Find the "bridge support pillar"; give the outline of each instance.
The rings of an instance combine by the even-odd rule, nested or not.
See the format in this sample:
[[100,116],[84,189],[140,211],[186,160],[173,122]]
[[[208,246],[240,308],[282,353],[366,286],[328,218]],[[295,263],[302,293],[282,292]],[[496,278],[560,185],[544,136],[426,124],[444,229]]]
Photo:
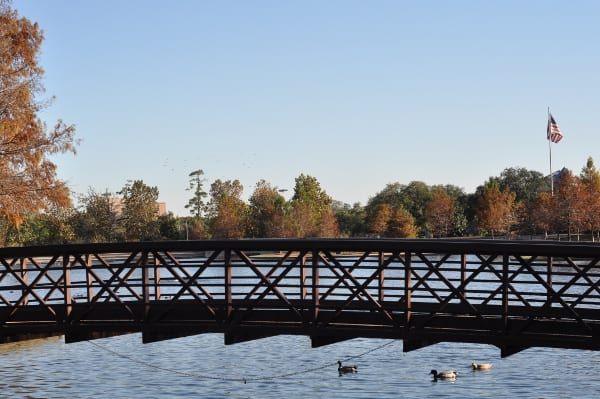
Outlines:
[[251,341],[259,339],[268,338],[279,334],[272,334],[256,332],[246,331],[247,332],[231,333],[224,333],[224,341],[225,345],[229,345]]
[[312,348],[316,348],[337,343],[340,342],[355,338],[355,337],[333,336],[311,336],[311,346]]
[[439,343],[439,341],[437,341],[422,337],[416,337],[412,338],[405,338],[403,341],[403,352],[408,352],[419,349]]
[[501,357],[504,358],[520,352],[529,348],[528,346],[507,345],[498,345],[499,348],[501,352]]

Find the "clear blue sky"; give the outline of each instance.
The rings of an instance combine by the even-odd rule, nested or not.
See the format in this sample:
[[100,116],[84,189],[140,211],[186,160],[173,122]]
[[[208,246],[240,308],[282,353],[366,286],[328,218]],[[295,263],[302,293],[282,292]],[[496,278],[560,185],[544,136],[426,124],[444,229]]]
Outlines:
[[579,174],[589,155],[600,165],[600,22],[600,1],[253,1],[140,0],[40,1],[13,0],[13,6],[21,15],[39,23],[46,35],[39,63],[45,68],[46,94],[57,96],[54,104],[41,115],[51,125],[59,118],[76,125],[80,143],[77,156],[65,155],[56,158],[60,178],[67,181],[75,193],[121,189],[128,180],[140,179],[159,188],[160,198],[175,215],[186,215],[188,173],[199,168],[205,171],[207,191],[214,179],[239,179],[245,188],[245,200],[261,178],[290,192],[301,172],[316,177],[324,190],[337,201],[364,204],[388,183],[419,180],[429,184],[454,184],[469,193],[491,176],[498,176],[505,167],[522,167],[548,174],[549,166],[546,127],[548,105],[565,137],[551,148],[554,170],[564,166]]

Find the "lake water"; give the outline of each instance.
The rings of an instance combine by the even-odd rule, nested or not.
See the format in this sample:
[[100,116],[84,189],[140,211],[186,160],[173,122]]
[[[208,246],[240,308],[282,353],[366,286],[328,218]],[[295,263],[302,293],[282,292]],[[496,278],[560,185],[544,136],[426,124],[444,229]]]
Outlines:
[[[454,343],[444,343],[407,353],[402,352],[402,342],[376,339],[356,339],[314,349],[306,337],[282,336],[225,346],[222,334],[207,334],[142,345],[139,333],[123,336],[66,345],[61,337],[0,346],[0,396],[10,398],[320,398],[559,398],[600,398],[600,352],[541,348],[533,348],[504,359],[500,359],[500,350],[492,346]],[[433,381],[428,373],[433,369],[458,369],[459,377],[455,382]],[[358,366],[358,373],[339,376],[335,362],[339,359]],[[494,363],[490,371],[471,371],[471,361]]]
[[[312,350],[308,337],[281,336],[228,346],[224,346],[222,334],[207,334],[142,345],[140,333],[67,345],[59,338],[0,345],[0,397],[13,398],[215,398],[295,399],[300,398],[525,398],[600,398],[600,352],[542,348],[533,348],[504,359],[500,359],[500,349],[487,345],[444,343],[407,353],[402,352],[402,341],[371,339],[355,339]],[[513,284],[545,298],[545,291],[531,282],[528,273],[513,279]],[[460,373],[457,381],[432,381],[430,369],[455,369]],[[337,359],[358,365],[359,373],[338,376]],[[492,370],[473,372],[469,365],[473,362],[493,362]],[[257,284],[247,269],[239,268],[240,284]],[[208,287],[214,277],[221,287],[222,275],[213,276],[208,269],[201,283]],[[86,279],[82,270],[74,272],[74,281]],[[179,287],[163,287],[163,294],[173,294]],[[427,283],[432,287],[445,287],[441,282],[433,280]],[[449,271],[448,278],[459,279],[458,271]],[[402,293],[402,281],[396,280],[398,296]],[[84,292],[85,288],[73,288],[75,296]],[[482,287],[475,281],[468,287],[475,290]],[[386,270],[386,278],[394,277],[394,270]],[[357,273],[359,279],[371,274],[366,268],[364,276]],[[558,274],[555,283],[567,278]],[[61,270],[56,270],[55,280],[59,280]],[[169,274],[164,269],[163,282]],[[326,267],[320,277],[326,278]],[[399,267],[395,272],[404,275]],[[4,284],[11,284],[8,277]]]

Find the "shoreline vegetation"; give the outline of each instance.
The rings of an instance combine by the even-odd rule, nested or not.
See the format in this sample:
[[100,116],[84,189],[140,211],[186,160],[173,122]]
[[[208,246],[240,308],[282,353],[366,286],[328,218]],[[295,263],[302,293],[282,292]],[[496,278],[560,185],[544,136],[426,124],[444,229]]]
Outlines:
[[332,200],[315,177],[302,174],[297,178],[293,196],[287,201],[278,189],[261,179],[247,203],[241,199],[242,187],[239,181],[216,181],[211,185],[210,194],[204,192],[203,183],[197,170],[189,181],[195,192],[195,206],[190,207],[191,216],[179,217],[169,213],[158,215],[157,208],[158,188],[148,186],[142,181],[129,182],[120,192],[124,197],[116,199],[111,193],[98,194],[92,190],[79,199],[80,206],[53,207],[41,213],[32,213],[18,226],[0,218],[0,246],[20,246],[126,241],[267,238],[447,238],[579,241],[600,241],[600,175],[590,158],[579,177],[564,169],[556,178],[554,193],[550,192],[548,179],[540,173],[523,169],[506,168],[499,177],[492,177],[471,195],[454,186],[431,186],[417,180],[405,185],[398,183],[389,184],[364,205],[357,203],[351,205]]

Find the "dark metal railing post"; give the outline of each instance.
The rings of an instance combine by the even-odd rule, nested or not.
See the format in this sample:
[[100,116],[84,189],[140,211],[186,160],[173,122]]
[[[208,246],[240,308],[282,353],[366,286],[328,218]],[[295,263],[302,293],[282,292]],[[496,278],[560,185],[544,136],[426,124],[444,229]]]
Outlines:
[[383,304],[385,293],[384,291],[385,279],[383,266],[384,262],[384,254],[381,250],[378,255],[378,268],[379,272],[378,277],[378,299],[380,304]]
[[72,295],[71,288],[72,284],[71,275],[71,267],[68,254],[63,254],[63,263],[64,289],[64,301],[65,309],[64,320],[68,320],[70,318],[72,311]]
[[144,305],[144,312],[143,319],[147,321],[150,311],[150,282],[148,260],[148,251],[144,251],[142,254],[141,264],[142,270],[142,294]]
[[409,329],[411,320],[412,298],[412,282],[411,259],[411,253],[406,251],[405,256],[405,277],[404,281],[405,301],[406,306],[405,313],[405,327],[407,334]]
[[312,276],[311,280],[312,288],[313,312],[313,322],[316,326],[318,320],[319,312],[319,300],[320,296],[319,291],[319,272],[318,251],[314,250],[312,252]]
[[85,272],[86,278],[86,285],[87,303],[91,303],[92,300],[94,295],[93,288],[93,284],[92,273],[90,273],[90,269],[91,270],[93,266],[92,255],[87,253],[85,257],[86,261],[86,268]]
[[461,286],[462,288],[461,293],[466,300],[467,295],[467,291],[465,283],[467,278],[467,255],[463,253],[462,255],[461,253]]
[[300,274],[299,279],[300,277],[300,298],[301,300],[305,300],[307,296],[306,281],[306,254],[303,254],[300,259]]
[[505,253],[503,254],[502,277],[502,316],[504,332],[507,333],[508,331],[508,314],[509,306],[508,289],[509,267],[509,255]]
[[154,296],[156,300],[160,300],[161,296],[161,287],[160,282],[161,278],[160,273],[160,264],[159,260],[157,256],[154,257],[153,268],[153,272],[154,282],[153,280],[154,288]]
[[549,288],[552,288],[553,280],[553,259],[555,259],[551,256],[547,256],[547,282],[548,286],[547,293],[547,306],[550,307],[552,306],[551,302],[553,297],[552,293]]
[[232,286],[231,253],[231,249],[224,249],[224,287],[225,291],[226,311],[226,318],[229,318],[233,312]]
[[[28,283],[27,264],[27,258],[20,258],[19,262],[21,278],[22,278],[23,282]],[[22,304],[27,306],[28,302],[28,295],[26,295],[23,299]],[[27,292],[27,289],[24,285],[22,288],[22,293],[24,296]]]

